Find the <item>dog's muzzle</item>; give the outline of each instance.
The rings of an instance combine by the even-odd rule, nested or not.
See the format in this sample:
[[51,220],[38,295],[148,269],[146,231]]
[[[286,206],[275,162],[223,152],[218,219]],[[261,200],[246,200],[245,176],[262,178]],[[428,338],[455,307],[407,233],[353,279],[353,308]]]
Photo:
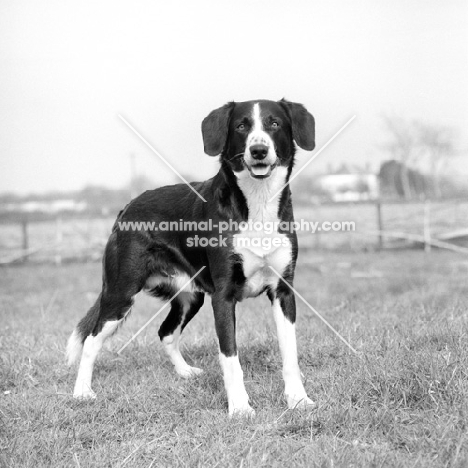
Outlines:
[[262,144],[255,144],[249,147],[250,159],[249,157],[250,163],[245,160],[245,165],[249,171],[250,175],[254,178],[261,179],[269,177],[276,166],[277,162],[271,162],[269,157],[269,146]]

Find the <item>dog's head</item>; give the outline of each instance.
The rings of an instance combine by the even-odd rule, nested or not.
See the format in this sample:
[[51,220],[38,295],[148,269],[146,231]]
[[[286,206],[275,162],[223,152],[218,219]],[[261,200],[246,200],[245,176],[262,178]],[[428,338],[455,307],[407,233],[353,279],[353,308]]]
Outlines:
[[277,102],[264,100],[241,102],[231,102],[213,111],[203,120],[202,130],[205,152],[211,156],[221,155],[222,160],[228,164],[236,175],[240,175],[244,171],[248,171],[251,177],[258,179],[268,178],[277,166],[292,166],[295,151],[294,140],[300,148],[310,151],[315,148],[315,125],[313,116],[300,104],[283,100]]

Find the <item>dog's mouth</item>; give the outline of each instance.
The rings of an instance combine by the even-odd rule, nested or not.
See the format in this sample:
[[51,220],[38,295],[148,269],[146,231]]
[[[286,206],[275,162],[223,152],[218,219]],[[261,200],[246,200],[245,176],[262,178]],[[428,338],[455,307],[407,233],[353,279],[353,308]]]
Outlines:
[[271,164],[265,164],[259,163],[261,164],[250,165],[246,164],[247,169],[249,170],[250,176],[256,179],[262,179],[270,177],[272,172],[276,167],[277,163]]

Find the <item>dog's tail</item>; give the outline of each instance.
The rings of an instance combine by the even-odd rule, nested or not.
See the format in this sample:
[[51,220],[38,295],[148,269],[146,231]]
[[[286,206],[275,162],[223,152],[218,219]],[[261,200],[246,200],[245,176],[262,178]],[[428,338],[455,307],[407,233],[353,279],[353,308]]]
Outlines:
[[88,312],[78,324],[74,330],[68,340],[66,350],[67,363],[70,366],[76,362],[80,356],[82,351],[84,341],[92,332],[95,327],[98,320],[100,309],[101,296],[100,294],[94,305],[90,308]]

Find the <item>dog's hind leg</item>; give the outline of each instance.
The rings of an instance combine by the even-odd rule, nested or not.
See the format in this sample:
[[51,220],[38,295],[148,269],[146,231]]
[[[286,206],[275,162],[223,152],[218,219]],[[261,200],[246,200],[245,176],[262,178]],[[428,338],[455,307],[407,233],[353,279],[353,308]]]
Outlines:
[[204,293],[200,292],[189,293],[187,292],[182,292],[171,302],[171,310],[159,329],[159,335],[165,350],[177,373],[181,376],[187,378],[201,373],[202,369],[190,366],[185,360],[180,351],[180,337],[184,328],[200,309],[204,301]]
[[145,280],[145,270],[143,261],[138,262],[134,259],[144,260],[144,256],[140,254],[139,245],[125,244],[123,249],[118,250],[115,233],[113,233],[107,245],[103,265],[103,289],[96,302],[90,309],[87,314],[78,324],[68,341],[67,352],[69,365],[78,359],[81,349],[82,353],[73,395],[77,398],[96,398],[91,386],[92,375],[95,361],[106,339],[115,333],[118,328],[130,311],[133,304],[133,298],[141,289]]
[[124,320],[126,316],[130,311],[133,301],[132,297],[126,299],[120,298],[117,300],[106,295],[102,294],[91,308],[86,316],[81,320],[71,336],[68,343],[67,350],[69,358],[69,364],[72,364],[79,354],[79,346],[83,348],[73,395],[76,398],[95,398],[96,396],[91,387],[92,375],[95,361],[106,339],[115,333],[119,326]]

